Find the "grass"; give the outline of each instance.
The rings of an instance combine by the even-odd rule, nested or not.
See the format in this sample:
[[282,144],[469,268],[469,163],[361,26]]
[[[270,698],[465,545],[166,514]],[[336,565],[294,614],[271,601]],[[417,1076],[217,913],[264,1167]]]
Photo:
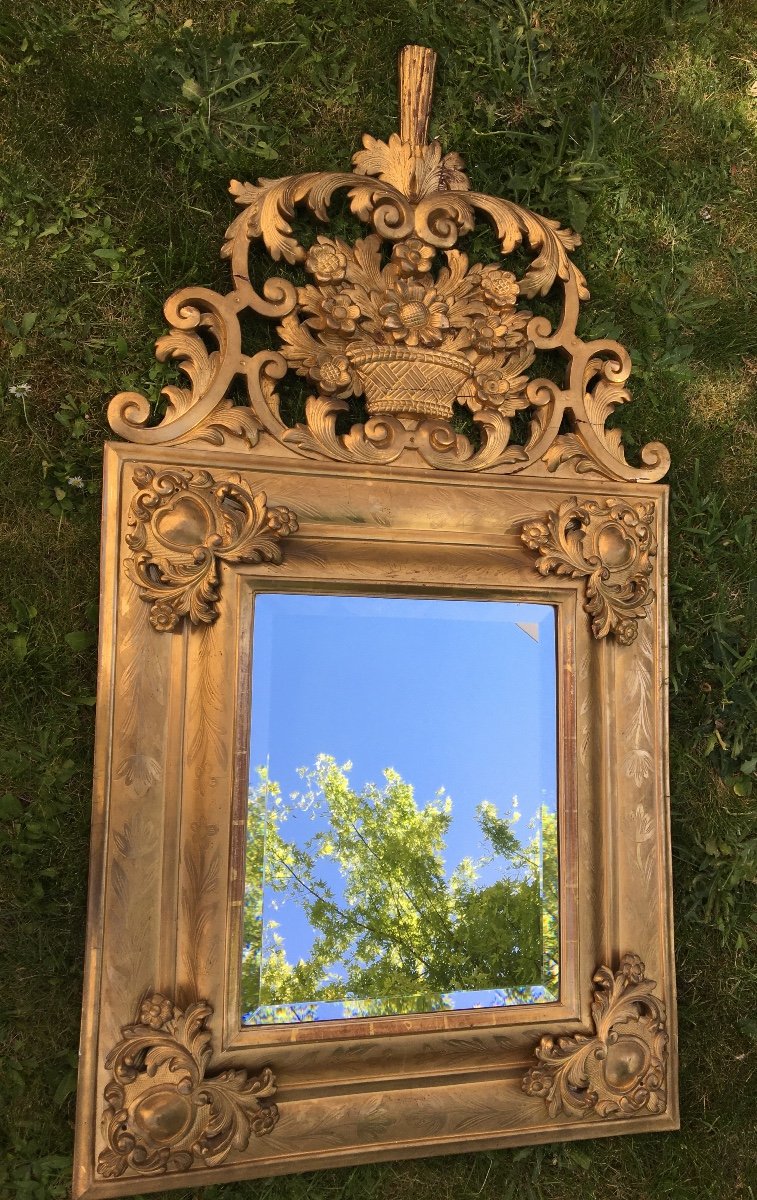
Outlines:
[[634,403],[621,417],[630,448],[655,437],[672,451],[672,796],[681,1038],[682,1132],[360,1168],[179,1194],[263,1200],[464,1200],[628,1200],[754,1199],[757,1194],[755,1143],[757,825],[754,800],[754,601],[750,599],[757,357],[754,316],[757,169],[754,152],[757,43],[747,1],[610,0],[395,0],[391,7],[360,0],[252,0],[247,4],[127,0],[30,0],[23,6],[0,5],[0,67],[6,102],[0,145],[0,275],[4,280],[0,382],[4,511],[0,560],[0,665],[5,699],[0,747],[0,848],[3,858],[0,1029],[3,1045],[0,1097],[7,1145],[0,1163],[0,1196],[56,1200],[68,1192],[81,980],[95,669],[99,467],[107,398],[124,387],[156,392],[171,370],[150,360],[165,295],[186,282],[226,286],[217,248],[232,210],[226,180],[345,165],[363,129],[385,137],[395,125],[394,58],[402,43],[419,40],[440,52],[435,123],[447,147],[463,153],[477,189],[507,194],[586,230],[579,259],[593,290],[583,329],[623,340],[634,354]]

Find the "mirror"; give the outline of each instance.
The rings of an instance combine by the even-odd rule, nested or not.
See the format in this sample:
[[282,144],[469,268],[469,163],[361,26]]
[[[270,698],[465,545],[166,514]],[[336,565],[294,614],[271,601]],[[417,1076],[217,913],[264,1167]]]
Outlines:
[[255,599],[241,1004],[243,1025],[273,1024],[547,1002],[559,998],[555,611],[550,605],[478,600],[261,593]]

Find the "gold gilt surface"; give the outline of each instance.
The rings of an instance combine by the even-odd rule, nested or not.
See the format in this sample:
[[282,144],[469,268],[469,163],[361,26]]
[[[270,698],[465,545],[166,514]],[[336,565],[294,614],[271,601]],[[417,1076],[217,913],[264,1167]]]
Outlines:
[[[156,343],[160,360],[174,359],[188,377],[189,386],[165,388],[166,411],[159,424],[151,424],[152,405],[138,393],[120,393],[111,402],[108,419],[117,435],[142,445],[206,444],[335,461],[408,464],[446,470],[655,481],[667,473],[670,455],[662,444],[652,442],[641,450],[642,467],[627,464],[619,429],[606,427],[610,415],[631,398],[626,387],[631,368],[629,353],[615,340],[582,340],[576,333],[580,305],[590,297],[585,279],[570,257],[581,239],[555,221],[507,200],[472,191],[460,157],[426,141],[435,55],[424,48],[410,46],[400,56],[401,131],[385,143],[366,134],[349,173],[310,173],[250,184],[232,181],[231,191],[242,210],[230,226],[221,252],[231,265],[232,290],[224,295],[202,287],[180,289],[164,308],[172,330]],[[369,231],[353,245],[320,232],[307,249],[292,230],[297,207],[324,223],[334,194],[346,189],[352,212]],[[521,247],[531,256],[521,278],[504,266],[472,263],[457,243],[483,219],[493,225],[505,258]],[[282,418],[277,384],[291,369],[312,387],[304,422],[289,427]],[[286,278],[269,276],[260,295],[251,284],[250,255],[260,253],[302,268],[307,282],[298,287]],[[250,356],[243,352],[240,315],[253,314],[271,321],[272,348]],[[562,382],[528,375],[537,350],[554,352],[566,362]],[[521,303],[551,294],[561,301],[561,315],[554,325],[544,316],[535,316]],[[455,404],[471,412],[478,445],[451,422]],[[526,439],[512,440],[512,418],[526,409],[529,417]],[[236,403],[228,394],[236,379],[245,384],[245,403]],[[364,403],[363,420],[349,402],[357,398]]]
[[[653,442],[631,467],[607,418],[627,397],[628,355],[613,341],[581,341],[574,332],[586,285],[570,257],[578,238],[512,203],[472,192],[459,158],[426,141],[434,55],[412,46],[400,56],[401,130],[385,144],[366,137],[350,174],[308,174],[231,187],[242,209],[226,235],[233,290],[183,289],[165,305],[172,331],[158,342],[159,357],[176,359],[190,385],[168,388],[164,412],[154,424],[145,398],[123,393],[110,404],[111,425],[125,440],[105,447],[101,633],[90,889],[74,1199],[124,1195],[369,1161],[678,1127],[667,785],[666,660],[667,451]],[[551,1004],[251,1028],[240,1025],[239,980],[254,596],[264,590],[515,599],[555,605],[558,630],[560,996]],[[326,220],[329,200],[341,187],[368,230],[353,246],[322,232],[307,250],[291,229],[295,205]],[[456,243],[482,214],[494,221],[505,255],[521,243],[533,253],[524,275],[470,262]],[[277,385],[289,369],[312,387],[303,422],[290,427],[280,415]],[[303,267],[303,284],[271,277],[258,295],[249,280],[251,250]],[[243,354],[239,316],[246,309],[270,324],[272,349]],[[563,385],[532,377],[536,350],[554,350],[566,365]],[[524,306],[554,288],[563,300],[556,327]],[[475,435],[460,432],[460,411],[470,412]]]

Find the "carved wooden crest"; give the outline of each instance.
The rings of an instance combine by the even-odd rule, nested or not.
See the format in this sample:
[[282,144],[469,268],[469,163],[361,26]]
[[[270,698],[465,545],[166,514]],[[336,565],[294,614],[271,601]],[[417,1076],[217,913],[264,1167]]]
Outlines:
[[[228,229],[222,253],[230,262],[233,288],[224,295],[203,287],[183,288],[164,307],[172,331],[157,342],[158,359],[174,359],[189,378],[189,387],[165,387],[166,411],[157,425],[148,399],[135,393],[120,393],[109,405],[111,428],[127,440],[151,445],[194,442],[348,462],[383,464],[396,461],[440,469],[540,475],[557,472],[613,480],[657,481],[668,471],[669,454],[659,442],[643,447],[639,469],[626,462],[619,431],[605,426],[614,409],[628,401],[629,354],[617,341],[580,339],[576,332],[580,303],[589,297],[586,282],[569,255],[581,242],[577,234],[515,203],[473,191],[460,158],[427,137],[436,55],[423,47],[409,46],[400,55],[401,131],[384,142],[366,135],[348,173],[316,172],[230,186],[241,211]],[[353,245],[324,232],[304,241],[293,225],[300,214],[326,224],[332,197],[345,189],[352,212],[367,230]],[[490,265],[472,262],[458,243],[484,218],[494,225],[505,263]],[[282,416],[277,384],[289,370],[303,377],[311,390],[303,421],[289,427]],[[247,312],[272,321],[270,347],[251,356],[243,351],[240,317]],[[273,275],[258,293],[252,284],[253,260],[261,254],[300,270],[300,284]],[[537,350],[559,354],[566,364],[563,383],[530,374]],[[554,292],[561,296],[562,312],[556,325],[529,310],[525,302]],[[520,246],[532,256],[519,278],[506,260]],[[513,440],[513,417],[522,411],[528,418],[526,437]],[[473,421],[473,436],[460,432],[455,417],[467,410]],[[231,386],[241,379],[247,396],[240,404],[230,397]]]

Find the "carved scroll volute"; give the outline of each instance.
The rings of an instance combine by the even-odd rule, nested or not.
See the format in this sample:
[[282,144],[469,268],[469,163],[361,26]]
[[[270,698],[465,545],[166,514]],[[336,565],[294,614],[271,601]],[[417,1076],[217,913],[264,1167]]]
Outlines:
[[528,1095],[543,1097],[551,1117],[567,1116],[578,1120],[594,1113],[600,1118],[619,1118],[664,1112],[667,1104],[666,1069],[668,1037],[664,1002],[653,994],[656,981],[645,979],[645,965],[637,955],[626,954],[615,974],[606,966],[601,966],[594,975],[595,986],[591,1011],[595,1034],[579,1034],[569,1037],[543,1036],[535,1051],[539,1066],[533,1068],[524,1076],[523,1089]]
[[211,1035],[205,1025],[213,1010],[204,1002],[195,1003],[182,1012],[160,993],[150,993],[142,1001],[135,1024],[122,1028],[122,1039],[109,1054],[104,1065],[113,1077],[106,1087],[102,1131],[106,1146],[98,1156],[97,1171],[104,1178],[118,1178],[130,1170],[140,1175],[157,1175],[188,1170],[196,1165],[214,1166],[224,1161],[231,1152],[245,1150],[252,1135],[260,1137],[271,1132],[278,1120],[278,1110],[273,1100],[277,1085],[268,1067],[255,1076],[233,1069],[208,1074],[211,1052]]
[[[384,464],[399,459],[437,469],[510,473],[591,475],[607,479],[654,481],[666,474],[670,456],[658,442],[641,449],[642,467],[627,464],[619,431],[605,427],[614,410],[631,399],[626,385],[632,368],[627,350],[611,339],[585,341],[576,334],[580,305],[590,297],[583,275],[570,257],[581,241],[574,232],[513,202],[473,191],[460,158],[427,138],[436,54],[423,46],[407,46],[400,55],[400,131],[384,142],[366,134],[348,173],[314,172],[252,183],[232,181],[231,191],[242,210],[229,227],[221,254],[231,262],[233,289],[226,296],[204,288],[184,288],[168,300],[165,311],[172,331],[157,342],[158,358],[175,360],[191,384],[163,389],[168,406],[160,424],[150,426],[151,404],[137,393],[116,395],[109,409],[110,426],[122,437],[145,444],[199,441],[256,448],[262,439],[299,456]],[[352,211],[369,233],[352,244],[321,233],[309,248],[299,241],[292,222],[298,207],[325,223],[333,195],[346,188]],[[532,259],[520,278],[505,264],[473,264],[456,244],[483,219],[493,223],[505,261],[522,245]],[[289,429],[280,416],[276,383],[289,369],[298,373],[313,391],[306,402],[305,421]],[[249,358],[243,351],[239,316],[244,311],[278,321],[276,345]],[[274,275],[259,294],[252,288],[249,258],[253,249],[303,270],[300,286]],[[563,382],[528,376],[538,350],[558,354],[568,364]],[[562,299],[562,314],[555,327],[519,303],[555,291]],[[468,409],[479,433],[475,442],[452,425],[460,406]],[[531,427],[524,445],[512,442],[512,418],[528,409]],[[247,381],[247,403],[235,404],[229,392],[236,378]],[[363,397],[369,420],[361,424],[350,410],[350,400]]]
[[631,503],[613,498],[578,500],[573,496],[542,518],[522,525],[521,538],[528,548],[538,552],[536,568],[542,576],[551,573],[585,580],[585,608],[591,617],[594,636],[600,639],[612,634],[624,646],[636,640],[639,621],[647,616],[654,594],[649,582],[652,572],[652,560],[656,552],[656,540],[654,531],[655,507],[652,502]]
[[126,543],[134,553],[126,561],[126,570],[138,587],[140,598],[150,604],[150,622],[158,632],[173,630],[184,616],[194,624],[209,624],[217,618],[219,598],[219,563],[279,563],[282,558],[281,540],[298,529],[295,515],[284,507],[268,507],[265,492],[253,494],[237,475],[218,482],[205,470],[194,472],[182,469],[156,471],[146,466],[135,468],[133,478],[139,489],[130,506]]

